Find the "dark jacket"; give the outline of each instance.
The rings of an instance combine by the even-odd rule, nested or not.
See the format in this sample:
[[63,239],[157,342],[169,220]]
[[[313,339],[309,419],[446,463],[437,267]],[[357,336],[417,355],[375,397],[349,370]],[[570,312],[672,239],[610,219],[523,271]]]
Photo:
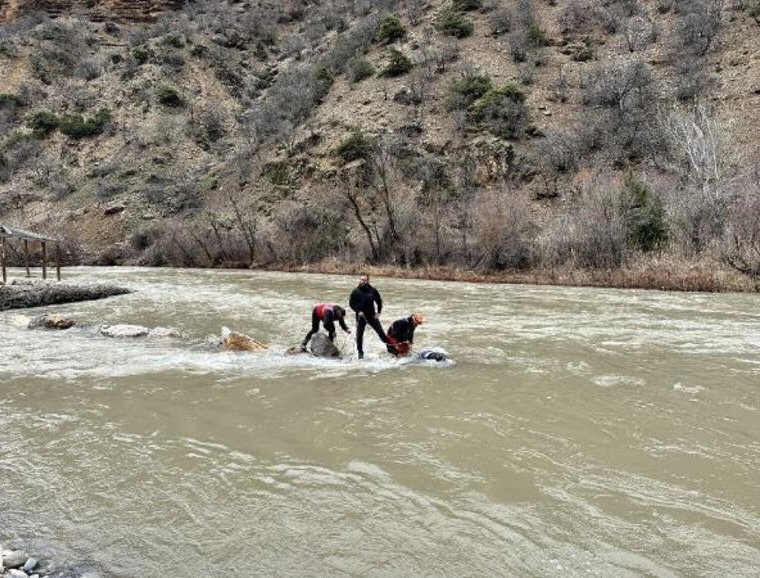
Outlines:
[[413,322],[411,317],[398,320],[391,324],[387,332],[388,337],[391,337],[399,342],[406,342],[413,343],[414,333],[416,327]]
[[378,291],[367,283],[366,285],[356,287],[351,293],[349,302],[350,308],[358,314],[360,312],[370,319],[375,317],[375,304],[377,304],[377,314],[380,314],[382,310],[382,300]]

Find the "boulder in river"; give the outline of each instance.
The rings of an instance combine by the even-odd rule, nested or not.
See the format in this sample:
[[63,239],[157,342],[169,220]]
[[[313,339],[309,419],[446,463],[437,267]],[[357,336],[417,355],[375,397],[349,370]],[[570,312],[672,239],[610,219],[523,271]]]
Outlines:
[[29,322],[27,326],[30,329],[42,328],[47,329],[67,329],[75,325],[75,322],[71,319],[58,314],[46,314],[33,317]]
[[221,345],[223,349],[231,351],[256,351],[268,349],[268,346],[260,342],[249,336],[242,333],[231,331],[228,327],[223,327],[221,334]]
[[1,564],[7,569],[13,569],[22,567],[26,563],[30,556],[25,552],[21,550],[14,550],[12,551],[6,550],[2,552],[2,560]]
[[318,357],[336,358],[341,356],[341,352],[329,338],[326,334],[321,332],[313,335],[310,341],[310,350],[312,354]]

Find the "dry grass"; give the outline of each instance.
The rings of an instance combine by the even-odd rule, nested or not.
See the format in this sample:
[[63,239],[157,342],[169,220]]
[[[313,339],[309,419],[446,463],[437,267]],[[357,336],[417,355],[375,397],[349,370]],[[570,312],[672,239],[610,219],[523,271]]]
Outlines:
[[333,259],[305,266],[276,267],[281,271],[330,274],[356,275],[364,271],[372,276],[413,279],[420,279],[480,283],[500,283],[542,285],[604,287],[628,289],[644,289],[668,291],[703,292],[758,292],[760,287],[750,279],[711,261],[680,262],[673,259],[652,258],[618,270],[595,270],[564,268],[558,269],[537,268],[527,271],[506,271],[489,274],[448,266],[438,267],[423,267],[412,269],[388,265],[368,266],[349,264]]

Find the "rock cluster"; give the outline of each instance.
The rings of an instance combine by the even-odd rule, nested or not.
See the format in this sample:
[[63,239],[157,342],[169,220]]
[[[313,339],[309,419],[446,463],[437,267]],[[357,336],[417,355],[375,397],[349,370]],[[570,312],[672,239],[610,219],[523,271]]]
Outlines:
[[43,563],[31,556],[25,551],[19,549],[15,550],[7,549],[0,543],[0,577],[5,578],[101,578],[101,574],[88,566],[82,565],[67,567],[59,567],[55,564],[49,562]]

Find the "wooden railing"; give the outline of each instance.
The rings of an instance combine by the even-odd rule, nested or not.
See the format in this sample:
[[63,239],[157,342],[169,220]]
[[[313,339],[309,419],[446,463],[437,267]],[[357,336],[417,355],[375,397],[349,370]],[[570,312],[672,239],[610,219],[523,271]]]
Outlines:
[[52,242],[55,246],[55,263],[57,280],[61,280],[60,253],[60,241],[54,238],[12,227],[0,225],[0,259],[2,266],[2,282],[4,285],[7,281],[7,239],[19,239],[23,241],[24,251],[24,260],[27,278],[31,276],[29,258],[29,241],[37,242],[41,245],[42,261],[42,278],[47,279],[47,244]]

